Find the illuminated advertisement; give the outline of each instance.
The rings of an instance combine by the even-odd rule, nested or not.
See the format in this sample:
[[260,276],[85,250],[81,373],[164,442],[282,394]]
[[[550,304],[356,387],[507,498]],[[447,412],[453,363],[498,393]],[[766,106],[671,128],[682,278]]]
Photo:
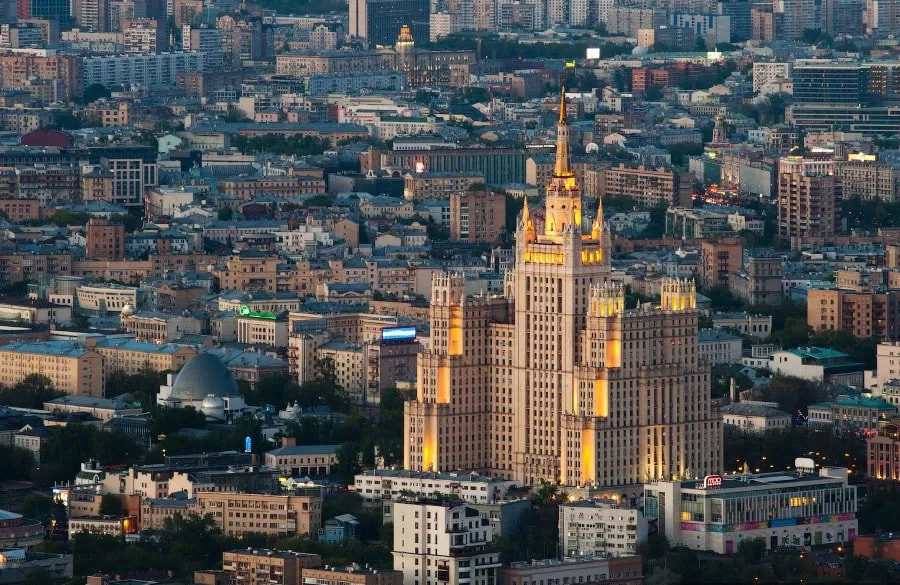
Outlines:
[[416,336],[416,331],[415,327],[396,327],[392,328],[388,328],[382,329],[382,341],[394,341],[413,340]]

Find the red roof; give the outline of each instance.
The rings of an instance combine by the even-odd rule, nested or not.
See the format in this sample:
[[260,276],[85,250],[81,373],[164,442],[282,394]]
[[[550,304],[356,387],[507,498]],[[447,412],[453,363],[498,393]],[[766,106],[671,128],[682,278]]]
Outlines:
[[72,135],[63,131],[48,129],[39,129],[26,133],[21,137],[20,142],[22,145],[33,146],[49,146],[65,148],[73,146],[74,140]]

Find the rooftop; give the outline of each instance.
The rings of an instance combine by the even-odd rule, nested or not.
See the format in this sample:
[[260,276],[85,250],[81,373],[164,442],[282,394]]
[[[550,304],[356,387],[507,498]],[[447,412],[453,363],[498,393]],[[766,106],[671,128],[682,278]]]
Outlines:
[[333,444],[331,445],[309,445],[291,446],[283,447],[268,451],[267,454],[273,454],[277,456],[307,455],[322,454],[334,454],[340,447],[340,445]]

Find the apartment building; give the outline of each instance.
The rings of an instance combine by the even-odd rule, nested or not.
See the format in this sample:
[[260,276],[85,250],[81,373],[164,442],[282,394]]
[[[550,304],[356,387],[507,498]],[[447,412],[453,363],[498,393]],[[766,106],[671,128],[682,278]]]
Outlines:
[[337,462],[337,451],[341,445],[305,445],[297,446],[293,439],[283,439],[283,446],[265,453],[265,466],[279,470],[288,477],[322,477],[330,475]]
[[641,205],[650,207],[660,204],[690,208],[692,203],[693,179],[691,173],[684,173],[668,168],[651,169],[642,165],[635,168],[621,164],[617,167],[612,167],[604,170],[599,193],[599,197],[628,197],[635,200]]
[[86,257],[95,260],[122,260],[125,256],[125,229],[123,224],[110,224],[106,219],[94,218],[89,220],[86,229]]
[[898,340],[898,311],[900,311],[900,290],[888,290],[881,292],[860,292],[838,289],[810,289],[807,293],[807,320],[813,331],[836,330],[847,331],[858,337],[866,337],[877,336],[883,340],[888,341]]
[[506,499],[509,490],[515,483],[476,474],[419,472],[403,470],[385,469],[374,469],[356,475],[354,479],[355,492],[360,495],[365,503],[372,506],[381,506],[383,501],[399,500],[408,495],[431,497],[437,495],[456,499],[472,504],[487,504]]
[[12,342],[0,347],[0,361],[4,364],[0,368],[0,385],[13,386],[31,375],[37,374],[45,376],[51,381],[55,389],[71,394],[99,397],[103,397],[104,390],[103,357],[98,353],[81,345],[66,341]]
[[877,425],[877,434],[866,438],[867,462],[866,478],[870,491],[884,491],[893,492],[900,491],[900,418],[892,417]]
[[216,524],[226,535],[239,536],[254,533],[276,536],[304,536],[316,535],[322,524],[322,498],[318,495],[274,495],[243,493],[198,492],[196,496],[200,514],[211,514]]
[[700,273],[703,284],[707,287],[719,286],[728,287],[730,275],[735,272],[740,270],[743,264],[743,248],[742,239],[735,237],[701,241],[700,247],[701,267]]
[[777,207],[777,222],[779,236],[786,241],[796,237],[814,237],[833,236],[836,232],[840,215],[839,201],[841,196],[840,182],[834,176],[833,161],[808,158],[798,155],[792,155],[779,160]]
[[473,585],[490,585],[496,582],[497,573],[500,567],[499,553],[492,550],[493,530],[488,520],[482,518],[477,510],[461,501],[422,500],[394,503],[394,570],[402,572],[404,584],[434,585],[467,582]]
[[783,258],[779,255],[754,255],[749,257],[745,267],[740,270],[729,275],[729,290],[736,296],[751,306],[776,305],[780,304],[784,297],[782,284],[783,266]]
[[486,189],[469,190],[450,194],[450,238],[451,242],[472,243],[484,243],[497,244],[506,228],[506,194]]
[[120,372],[127,375],[134,375],[149,369],[156,372],[177,371],[188,361],[197,355],[197,351],[191,347],[145,341],[138,341],[121,338],[105,338],[87,337],[85,341],[85,346],[103,357],[103,371],[105,376],[115,372]]
[[334,566],[311,568],[305,568],[302,572],[302,585],[404,585],[402,572],[397,571],[373,569],[356,565],[354,566]]
[[614,501],[587,500],[559,505],[559,554],[561,558],[591,556],[606,558],[637,555],[638,547],[648,539],[648,523],[639,509],[621,507]]
[[303,582],[301,576],[307,569],[323,565],[321,555],[287,551],[248,548],[223,552],[222,559],[223,570],[230,578],[232,583],[239,583],[243,585],[299,585]]
[[404,199],[411,201],[418,201],[432,199],[449,199],[450,195],[456,193],[465,193],[472,185],[484,184],[484,177],[478,174],[462,172],[429,172],[415,173],[409,172],[404,175]]

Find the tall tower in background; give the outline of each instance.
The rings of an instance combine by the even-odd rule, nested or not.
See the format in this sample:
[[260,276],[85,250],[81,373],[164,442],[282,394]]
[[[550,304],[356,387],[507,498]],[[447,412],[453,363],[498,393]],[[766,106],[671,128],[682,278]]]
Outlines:
[[612,279],[609,230],[602,220],[602,207],[590,227],[583,224],[581,190],[569,165],[569,133],[564,89],[560,103],[555,170],[547,187],[543,223],[532,217],[526,201],[516,236],[516,265],[507,275],[504,298],[469,295],[462,275],[439,275],[434,278],[431,311],[431,345],[420,354],[417,397],[405,407],[405,468],[435,471],[479,471],[529,484],[546,481],[575,486],[626,486],[661,478],[701,476],[720,471],[722,451],[721,419],[711,405],[709,365],[699,359],[697,347],[697,314],[693,282],[665,280],[659,306],[625,309],[623,287]]

